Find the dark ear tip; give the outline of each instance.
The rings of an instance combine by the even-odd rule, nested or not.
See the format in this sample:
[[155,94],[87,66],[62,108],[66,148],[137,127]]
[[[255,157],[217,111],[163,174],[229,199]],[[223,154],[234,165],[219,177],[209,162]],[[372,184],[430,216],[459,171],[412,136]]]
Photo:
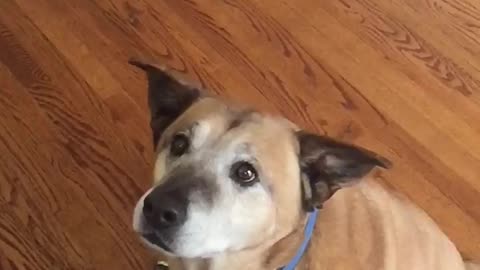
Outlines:
[[137,58],[130,58],[128,61],[129,64],[145,70],[146,69],[150,67],[151,65],[146,63],[146,62]]
[[377,163],[376,165],[382,168],[387,169],[391,169],[393,167],[393,163],[388,159],[384,157],[376,155],[375,159]]
[[133,57],[128,60],[128,62],[129,64],[139,68],[143,70],[148,72],[149,71],[155,70],[158,71],[165,71],[166,69],[166,67],[156,64],[155,64],[150,61],[134,57]]

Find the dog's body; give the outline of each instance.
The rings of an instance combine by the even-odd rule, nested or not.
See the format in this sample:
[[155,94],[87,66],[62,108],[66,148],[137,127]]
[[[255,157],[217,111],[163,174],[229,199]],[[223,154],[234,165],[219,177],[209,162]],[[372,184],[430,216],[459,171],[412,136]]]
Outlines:
[[296,269],[329,270],[351,269],[434,270],[453,270],[476,269],[476,265],[466,266],[455,247],[426,214],[398,196],[393,195],[374,181],[358,181],[376,166],[389,167],[387,160],[367,150],[302,131],[285,119],[274,117],[208,97],[202,97],[198,89],[178,81],[163,69],[140,61],[131,62],[146,71],[149,78],[149,103],[152,115],[151,123],[156,153],[153,187],[139,200],[134,215],[134,228],[151,248],[165,252],[170,258],[170,269],[175,270],[274,270],[286,265],[294,256],[303,239],[303,229],[309,212],[314,208],[321,208],[310,246]]
[[342,190],[328,201],[319,220],[316,237],[312,246],[311,269],[363,269],[368,270],[395,269],[441,270],[464,269],[464,264],[457,250],[451,242],[438,228],[428,216],[411,204],[399,197],[393,195],[378,184],[372,181],[365,181],[352,188]]

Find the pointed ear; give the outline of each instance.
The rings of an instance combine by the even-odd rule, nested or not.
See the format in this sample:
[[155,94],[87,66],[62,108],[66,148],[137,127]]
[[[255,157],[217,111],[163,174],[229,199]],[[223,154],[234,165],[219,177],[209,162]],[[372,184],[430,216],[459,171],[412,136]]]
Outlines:
[[145,61],[134,59],[130,59],[129,63],[145,71],[148,79],[148,102],[151,115],[150,125],[152,130],[154,145],[156,148],[157,143],[165,129],[179,116],[189,108],[194,102],[200,98],[200,92],[198,88],[181,81],[164,67],[149,63]]
[[322,204],[332,196],[335,192],[343,187],[350,185],[358,181],[365,176],[375,167],[390,168],[392,163],[388,160],[370,151],[359,147],[336,141],[330,138],[301,131],[296,133],[300,148],[300,152],[299,157],[302,174],[303,190],[306,210],[311,210],[315,207],[320,208]]

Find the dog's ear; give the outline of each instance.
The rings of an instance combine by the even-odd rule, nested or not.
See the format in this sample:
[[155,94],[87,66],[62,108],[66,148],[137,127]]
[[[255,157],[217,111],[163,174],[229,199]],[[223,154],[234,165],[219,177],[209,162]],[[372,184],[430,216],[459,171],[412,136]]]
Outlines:
[[175,76],[164,67],[149,63],[145,61],[134,59],[130,59],[129,63],[145,71],[148,79],[148,102],[151,115],[150,125],[153,133],[153,142],[155,147],[165,129],[179,116],[189,108],[200,96],[200,92],[198,88],[190,84],[185,83]]
[[308,212],[316,208],[321,208],[322,204],[332,196],[335,192],[343,187],[350,185],[361,179],[366,175],[375,167],[388,168],[392,166],[390,161],[368,150],[359,147],[336,141],[330,138],[309,133],[302,131],[296,132],[300,148],[299,158],[302,175],[302,183],[305,208]]

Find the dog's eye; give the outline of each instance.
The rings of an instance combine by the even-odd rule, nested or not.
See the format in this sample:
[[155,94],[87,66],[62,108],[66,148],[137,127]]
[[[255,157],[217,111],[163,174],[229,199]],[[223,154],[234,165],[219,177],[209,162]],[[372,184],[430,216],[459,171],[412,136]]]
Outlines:
[[182,155],[188,150],[189,146],[189,140],[187,136],[183,134],[178,134],[174,136],[172,142],[171,141],[170,151],[173,156],[177,156],[177,157]]
[[238,163],[233,164],[231,174],[231,178],[237,182],[242,185],[250,185],[256,182],[257,178],[257,172],[254,167],[250,163],[246,162],[238,162]]

